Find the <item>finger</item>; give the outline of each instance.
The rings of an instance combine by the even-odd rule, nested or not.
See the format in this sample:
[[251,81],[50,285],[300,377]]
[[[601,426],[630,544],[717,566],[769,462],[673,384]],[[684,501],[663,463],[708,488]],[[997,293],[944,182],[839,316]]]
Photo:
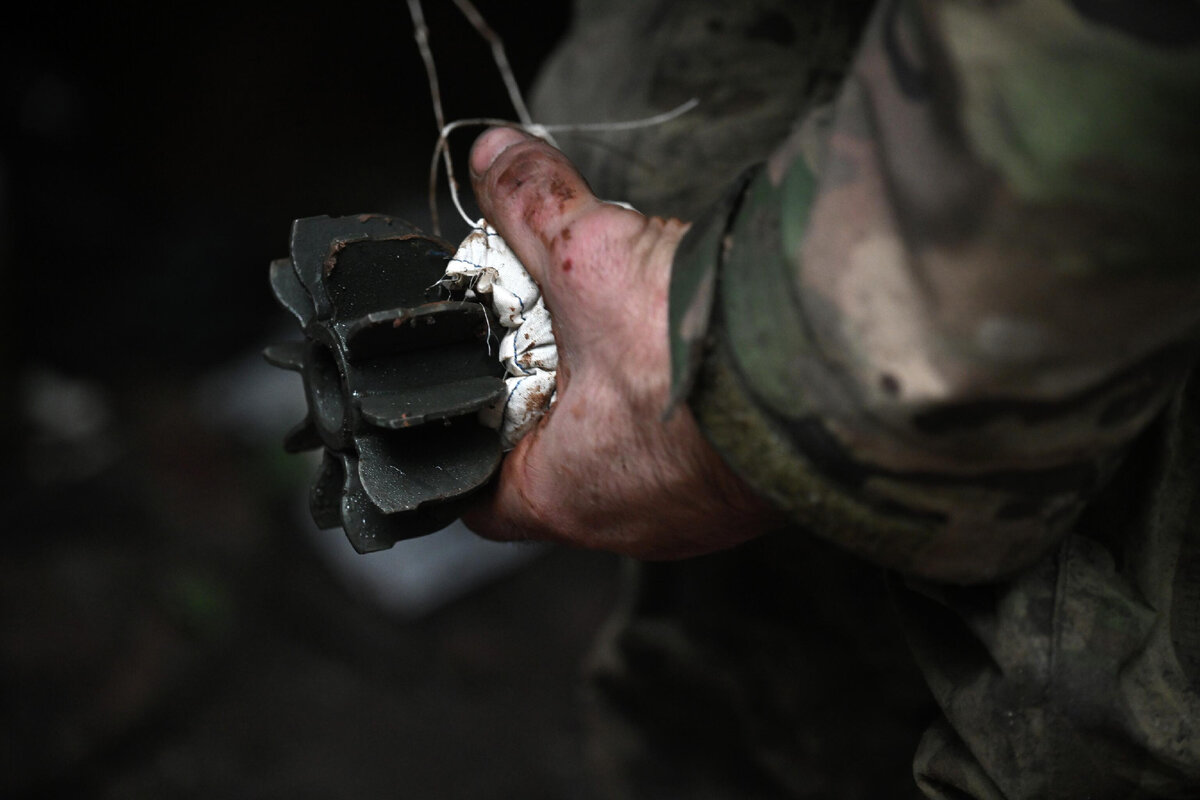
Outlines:
[[529,495],[533,489],[528,472],[530,468],[529,455],[539,436],[536,430],[522,439],[514,450],[505,455],[499,478],[486,493],[479,498],[462,518],[467,527],[482,537],[498,541],[544,540],[550,537],[550,527],[547,520],[542,519]]
[[557,252],[563,243],[563,231],[568,229],[573,220],[601,205],[582,176],[562,153],[545,142],[511,128],[496,128],[486,132],[475,142],[470,159],[471,173],[477,201],[486,218],[500,233],[536,281],[544,287],[558,257]]

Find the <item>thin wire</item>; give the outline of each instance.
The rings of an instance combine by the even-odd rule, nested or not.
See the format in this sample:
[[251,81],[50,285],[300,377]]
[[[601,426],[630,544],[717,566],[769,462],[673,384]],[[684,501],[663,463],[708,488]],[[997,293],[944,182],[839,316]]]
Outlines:
[[[459,215],[470,228],[476,228],[476,221],[468,216],[461,203],[458,191],[458,185],[449,156],[448,135],[458,128],[468,126],[497,126],[523,129],[523,126],[507,120],[492,118],[476,118],[472,119],[457,120],[443,127],[439,135],[430,164],[430,195],[432,203],[436,194],[436,188],[439,156],[444,156],[444,162],[451,198]],[[435,234],[440,235],[435,222]]]
[[436,188],[438,160],[440,156],[447,155],[446,171],[451,197],[456,209],[469,228],[476,228],[476,221],[467,215],[458,196],[458,183],[454,176],[448,157],[448,138],[451,133],[462,127],[507,127],[517,129],[540,138],[547,138],[543,132],[573,132],[616,131],[637,129],[666,123],[695,108],[699,102],[698,98],[693,98],[673,109],[650,117],[635,120],[612,122],[544,125],[536,124],[521,124],[498,118],[473,118],[456,120],[442,127],[430,165],[430,176],[431,194]]
[[[445,127],[445,122],[436,67],[429,43],[428,29],[419,0],[407,0],[408,9],[414,25],[414,37],[423,60],[429,84],[435,118],[439,131]],[[440,236],[440,221],[436,201],[436,173],[430,185],[429,204],[434,235]],[[450,154],[443,148],[444,159],[448,177],[451,183],[452,195],[456,196]]]
[[420,0],[406,0],[414,27],[414,36],[426,70],[434,112],[439,134],[430,165],[428,198],[434,235],[441,235],[440,217],[436,200],[439,158],[444,166],[451,198],[457,212],[469,228],[476,228],[476,221],[467,215],[459,196],[459,185],[455,176],[448,141],[449,134],[462,127],[475,126],[511,127],[555,144],[552,132],[593,132],[629,130],[666,123],[693,109],[700,101],[693,98],[671,110],[642,119],[613,122],[544,125],[533,122],[513,75],[501,39],[469,0],[454,0],[455,4],[482,37],[490,43],[494,60],[503,79],[511,101],[521,122],[495,118],[476,118],[455,120],[449,124],[445,122],[437,71],[429,41],[429,33]]
[[653,126],[666,123],[690,111],[700,103],[699,98],[692,98],[672,109],[653,116],[634,120],[611,122],[537,125],[533,127],[552,132],[621,131]]
[[469,0],[454,0],[455,4],[477,31],[491,46],[493,58],[504,82],[511,102],[522,124],[527,125],[534,124],[511,69],[502,40],[488,24],[485,19]]

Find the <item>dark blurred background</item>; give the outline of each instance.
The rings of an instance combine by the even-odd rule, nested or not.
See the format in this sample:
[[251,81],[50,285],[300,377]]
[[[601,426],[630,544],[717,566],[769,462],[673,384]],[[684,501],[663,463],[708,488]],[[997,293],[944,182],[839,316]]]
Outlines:
[[[435,132],[427,85],[404,2],[303,5],[219,1],[200,6],[151,4],[28,4],[8,12],[0,34],[0,412],[5,543],[0,560],[0,795],[7,797],[305,797],[524,798],[585,796],[579,718],[580,662],[614,598],[617,562],[595,554],[482,544],[458,530],[383,554],[355,557],[339,531],[314,532],[303,503],[314,462],[282,453],[279,439],[303,412],[299,377],[269,368],[258,354],[265,343],[299,337],[269,296],[266,265],[286,253],[291,219],[318,214],[393,213],[427,228],[426,178]],[[448,117],[512,116],[487,48],[447,0],[426,0]],[[525,87],[570,20],[566,2],[513,3],[479,0],[478,6],[505,41],[517,78]],[[473,135],[461,134],[454,147],[463,158]]]

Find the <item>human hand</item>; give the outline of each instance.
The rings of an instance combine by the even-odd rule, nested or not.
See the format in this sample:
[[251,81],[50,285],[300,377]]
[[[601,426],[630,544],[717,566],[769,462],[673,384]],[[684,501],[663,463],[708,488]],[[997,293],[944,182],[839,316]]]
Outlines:
[[464,518],[468,526],[485,537],[502,540],[532,539],[562,542],[649,559],[683,558],[726,548],[759,534],[774,523],[774,511],[731,472],[701,434],[690,411],[682,404],[664,420],[669,392],[667,297],[672,256],[688,225],[653,218],[598,200],[567,158],[550,145],[512,129],[499,128],[479,137],[469,163],[476,197],[486,219],[494,225],[540,286],[553,319],[559,355],[557,403],[505,459],[497,486]]

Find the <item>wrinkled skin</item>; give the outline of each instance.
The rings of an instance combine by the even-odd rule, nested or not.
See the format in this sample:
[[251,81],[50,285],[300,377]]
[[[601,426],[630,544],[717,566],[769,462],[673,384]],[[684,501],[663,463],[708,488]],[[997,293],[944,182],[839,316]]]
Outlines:
[[553,318],[560,357],[557,404],[505,459],[497,486],[465,519],[469,527],[485,537],[502,540],[533,539],[566,543],[648,559],[682,558],[728,548],[773,527],[774,513],[730,470],[702,436],[689,410],[682,404],[664,419],[669,391],[667,292],[673,254],[688,226],[678,221],[653,218],[598,200],[567,157],[544,142],[503,127],[483,134],[473,148],[470,164],[476,198],[486,218],[496,227],[541,287]]

